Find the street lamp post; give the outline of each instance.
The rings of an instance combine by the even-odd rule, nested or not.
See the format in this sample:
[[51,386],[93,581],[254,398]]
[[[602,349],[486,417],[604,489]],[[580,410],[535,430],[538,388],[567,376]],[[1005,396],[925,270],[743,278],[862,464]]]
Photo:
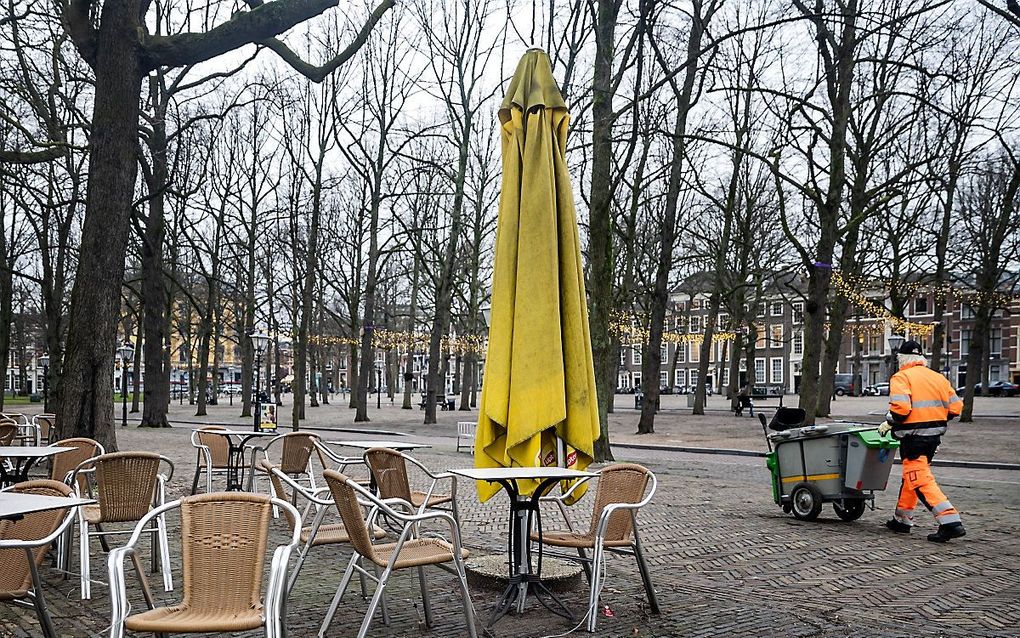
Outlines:
[[268,335],[257,333],[252,333],[249,337],[253,346],[254,360],[254,381],[253,385],[254,399],[254,406],[253,427],[254,431],[260,431],[261,407],[261,395],[260,382],[261,360],[270,339]]
[[134,349],[130,341],[127,338],[117,351],[121,361],[122,401],[122,427],[126,427],[127,423],[127,394],[128,390],[127,373],[129,363],[134,353]]
[[903,336],[895,334],[891,334],[888,341],[891,351],[891,371],[889,375],[890,380],[892,376],[898,369],[898,363],[897,358],[899,350],[905,340]]
[[38,363],[42,365],[44,374],[43,383],[43,394],[44,412],[49,412],[48,405],[48,370],[50,358],[49,358],[48,354],[44,354],[38,359]]
[[381,409],[381,391],[382,373],[382,369],[381,365],[377,360],[375,368],[377,375],[377,409]]

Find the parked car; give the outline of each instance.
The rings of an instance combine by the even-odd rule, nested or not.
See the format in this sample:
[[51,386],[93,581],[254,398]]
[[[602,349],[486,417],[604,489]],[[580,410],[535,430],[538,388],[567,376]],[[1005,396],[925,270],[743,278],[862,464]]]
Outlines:
[[861,393],[861,389],[858,385],[858,379],[857,375],[846,373],[834,374],[834,394],[837,396],[857,396]]
[[865,396],[889,396],[889,383],[879,383],[877,384],[869,385],[862,391]]
[[[1011,397],[1020,394],[1020,386],[1006,381],[997,381],[989,384],[988,393],[991,396],[1000,396]],[[966,386],[956,387],[956,393],[962,397],[966,391]],[[975,395],[980,395],[982,390],[982,384],[979,383],[974,385]]]

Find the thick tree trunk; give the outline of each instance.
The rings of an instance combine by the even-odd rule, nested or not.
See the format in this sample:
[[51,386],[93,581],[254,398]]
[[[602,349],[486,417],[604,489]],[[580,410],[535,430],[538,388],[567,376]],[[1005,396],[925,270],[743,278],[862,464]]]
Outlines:
[[613,145],[612,133],[615,116],[613,109],[614,86],[612,79],[615,51],[615,34],[620,4],[615,0],[598,0],[595,21],[595,51],[592,87],[592,159],[590,192],[588,249],[589,267],[587,291],[589,300],[589,320],[600,424],[600,434],[594,445],[595,461],[605,461],[614,459],[610,447],[608,413],[613,400],[615,383],[613,377],[617,353],[612,350],[613,339],[610,333],[611,316],[613,311],[613,292],[612,191]]
[[[132,392],[130,412],[134,414],[139,412],[141,381],[141,372],[143,359],[142,354],[142,345],[144,337],[144,329],[141,320],[137,321],[133,358],[131,370],[133,372],[131,380],[132,382]],[[141,316],[141,308],[137,314]]]
[[138,61],[139,0],[110,0],[104,4],[97,39],[95,70],[95,96],[91,126],[89,176],[78,268],[71,296],[66,352],[57,417],[61,438],[80,436],[96,439],[110,451],[117,450],[113,413],[113,368],[122,283],[137,169],[137,129],[142,75]]

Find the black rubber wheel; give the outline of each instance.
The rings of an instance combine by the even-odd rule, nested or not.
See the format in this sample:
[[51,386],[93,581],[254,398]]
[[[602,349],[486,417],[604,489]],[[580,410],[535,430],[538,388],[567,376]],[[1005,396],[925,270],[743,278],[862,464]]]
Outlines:
[[820,513],[823,505],[822,495],[819,489],[811,483],[806,482],[802,482],[795,485],[791,492],[791,500],[792,512],[797,519],[807,521],[812,521],[816,519]]
[[788,503],[784,503],[782,506],[782,509],[784,513],[789,514],[792,512],[792,505]]
[[843,521],[850,522],[859,519],[863,514],[865,510],[865,501],[862,499],[845,499],[842,506],[840,502],[833,502],[833,508],[837,516]]
[[845,395],[845,391],[841,388],[837,388],[835,392],[836,396],[837,396],[841,397]]

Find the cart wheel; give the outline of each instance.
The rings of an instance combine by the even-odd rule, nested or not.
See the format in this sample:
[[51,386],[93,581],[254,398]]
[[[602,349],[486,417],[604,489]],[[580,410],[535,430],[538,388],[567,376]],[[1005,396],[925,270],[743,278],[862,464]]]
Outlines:
[[865,510],[865,501],[862,499],[845,499],[843,503],[845,507],[838,502],[833,502],[833,508],[837,516],[842,520],[848,522],[856,520],[862,516]]
[[791,492],[791,498],[792,512],[797,519],[807,521],[812,521],[816,519],[821,511],[823,498],[819,489],[811,483],[805,482],[801,482],[794,486]]

